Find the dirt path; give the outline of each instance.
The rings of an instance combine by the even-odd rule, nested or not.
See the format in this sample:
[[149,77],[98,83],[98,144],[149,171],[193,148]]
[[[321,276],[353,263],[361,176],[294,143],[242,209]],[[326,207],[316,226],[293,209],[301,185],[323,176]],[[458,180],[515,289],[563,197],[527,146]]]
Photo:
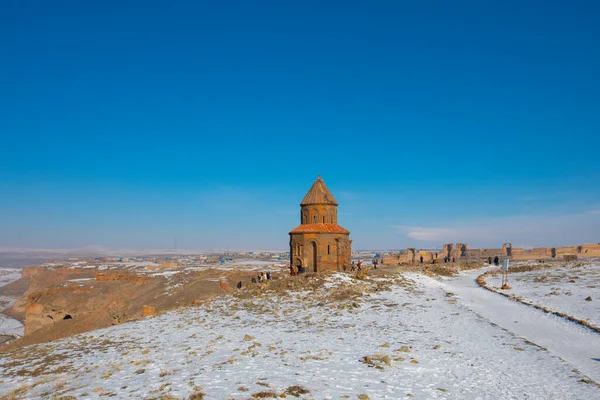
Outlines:
[[504,297],[481,288],[474,280],[486,270],[481,269],[461,273],[458,277],[444,281],[442,285],[446,291],[454,293],[459,302],[480,315],[503,328],[541,346],[546,348],[552,353],[568,362],[575,368],[600,384],[600,335],[586,328],[556,316],[550,315],[525,305],[510,300]]

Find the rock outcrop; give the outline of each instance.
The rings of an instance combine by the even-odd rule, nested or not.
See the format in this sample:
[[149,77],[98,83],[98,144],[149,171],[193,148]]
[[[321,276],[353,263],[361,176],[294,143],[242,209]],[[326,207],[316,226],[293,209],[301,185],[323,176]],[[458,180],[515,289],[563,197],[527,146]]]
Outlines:
[[146,284],[151,282],[153,278],[138,275],[134,274],[116,273],[108,273],[100,272],[96,274],[96,281],[115,281],[124,280],[132,282],[135,284]]

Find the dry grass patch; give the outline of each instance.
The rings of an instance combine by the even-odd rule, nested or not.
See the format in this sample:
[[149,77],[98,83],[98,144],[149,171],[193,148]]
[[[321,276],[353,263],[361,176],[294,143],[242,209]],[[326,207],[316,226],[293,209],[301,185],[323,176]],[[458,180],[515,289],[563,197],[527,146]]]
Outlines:
[[293,385],[295,386],[289,386],[289,387],[285,389],[284,394],[296,397],[300,397],[302,395],[310,393],[310,391],[301,386],[297,385]]
[[276,398],[279,396],[273,391],[260,391],[262,392],[257,392],[252,394],[252,397],[255,398]]
[[188,400],[203,400],[206,395],[205,393],[201,391],[198,391],[189,396]]

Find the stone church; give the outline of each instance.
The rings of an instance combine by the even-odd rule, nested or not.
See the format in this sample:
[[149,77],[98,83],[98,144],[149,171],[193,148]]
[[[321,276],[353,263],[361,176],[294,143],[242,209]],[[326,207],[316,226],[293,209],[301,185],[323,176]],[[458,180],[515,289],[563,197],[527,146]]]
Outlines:
[[349,238],[350,232],[337,224],[337,208],[338,204],[320,176],[319,176],[310,189],[300,204],[301,208],[301,224],[290,232],[290,261],[297,271],[316,272],[338,270],[343,270],[344,266],[349,267],[351,258],[351,242]]

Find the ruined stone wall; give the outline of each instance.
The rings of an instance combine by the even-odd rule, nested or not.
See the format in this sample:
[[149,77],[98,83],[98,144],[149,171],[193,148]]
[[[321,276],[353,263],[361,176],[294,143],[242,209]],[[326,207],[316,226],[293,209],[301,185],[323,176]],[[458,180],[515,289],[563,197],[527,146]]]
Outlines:
[[[443,263],[443,257],[448,256],[458,258],[463,257],[486,260],[490,257],[494,258],[497,256],[501,258],[509,257],[513,260],[518,261],[528,260],[549,259],[553,258],[562,259],[566,256],[589,257],[600,257],[600,244],[587,244],[576,246],[571,246],[552,248],[548,247],[536,248],[528,250],[521,248],[513,248],[511,243],[505,243],[502,248],[480,249],[469,249],[469,244],[457,243],[455,244],[444,244],[441,252],[438,253],[438,257]],[[418,264],[420,260],[420,252],[413,248],[408,248],[407,253],[385,259],[386,264],[410,263],[414,257]],[[424,262],[431,262],[435,257],[435,252],[421,250],[423,253]]]
[[555,248],[555,252],[556,258],[560,258],[561,259],[566,255],[572,256],[573,255],[577,255],[578,251],[578,246],[568,246],[566,247],[559,247]]
[[547,259],[552,258],[553,256],[553,248],[535,248],[530,250],[526,250],[522,248],[512,248],[512,260],[516,261],[521,260]]
[[493,258],[497,256],[500,257],[505,257],[506,253],[504,249],[500,248],[494,248],[490,249],[470,249],[467,253],[467,257],[471,258],[484,259],[491,257]]
[[580,254],[578,254],[582,257],[600,257],[600,244],[585,244],[581,246],[580,247]]

